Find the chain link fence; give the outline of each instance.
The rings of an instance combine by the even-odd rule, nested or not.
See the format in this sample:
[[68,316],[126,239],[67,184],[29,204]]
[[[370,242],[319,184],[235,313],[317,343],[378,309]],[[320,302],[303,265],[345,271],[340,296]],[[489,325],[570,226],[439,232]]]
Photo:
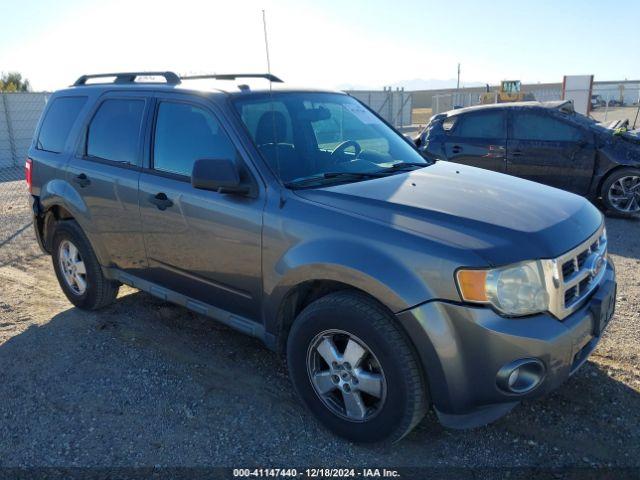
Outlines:
[[401,129],[412,124],[412,92],[405,92],[404,88],[396,88],[395,90],[390,87],[385,87],[382,91],[378,90],[361,90],[347,91],[348,94],[359,100],[376,112],[389,123],[395,127]]
[[[628,129],[640,129],[640,117],[637,112],[640,105],[640,83],[621,83],[617,84],[613,82],[605,84],[594,84],[592,92],[590,117],[599,122],[609,125],[615,122],[622,122],[629,120]],[[485,103],[497,103],[498,96],[497,92],[469,92],[462,91],[456,92],[432,95],[432,107],[429,113],[433,114],[445,112],[454,109],[478,105]],[[529,100],[546,101],[562,100],[562,88],[537,88],[528,89],[523,86],[523,91]]]
[[[488,92],[480,92],[476,91],[472,92],[457,92],[434,95],[432,99],[432,114],[445,112],[449,110],[489,103],[498,103],[498,93],[496,89]],[[522,92],[525,100],[548,101],[562,100],[562,88],[542,88],[528,89],[523,86]]]
[[31,232],[31,219],[29,208],[28,195],[24,179],[24,165],[30,143],[39,118],[45,106],[48,97],[47,93],[0,93],[0,244],[2,263],[13,263],[26,254],[34,254],[38,251],[33,248],[35,243],[31,241],[27,248],[20,247],[23,237]]
[[592,104],[590,116],[600,122],[607,125],[616,124],[629,120],[629,129],[640,129],[640,84],[634,88],[622,84],[618,87],[598,88],[594,88],[591,102]]

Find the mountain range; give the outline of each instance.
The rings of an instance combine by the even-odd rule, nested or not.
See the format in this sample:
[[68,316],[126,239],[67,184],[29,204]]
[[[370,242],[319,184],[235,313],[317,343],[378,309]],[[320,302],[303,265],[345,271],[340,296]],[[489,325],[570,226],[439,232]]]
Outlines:
[[[393,89],[405,87],[403,88],[408,91],[423,90],[430,90],[455,88],[457,83],[457,79],[423,79],[418,78],[414,79],[399,81],[385,86],[391,86]],[[357,84],[350,84],[346,83],[336,86],[340,90],[368,90],[381,88],[380,86]],[[473,87],[484,86],[486,83],[476,82],[462,81],[459,87]]]

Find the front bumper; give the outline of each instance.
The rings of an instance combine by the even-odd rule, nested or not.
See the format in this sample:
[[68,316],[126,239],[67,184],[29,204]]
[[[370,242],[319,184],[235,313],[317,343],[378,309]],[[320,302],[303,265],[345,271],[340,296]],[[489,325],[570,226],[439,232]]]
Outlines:
[[[468,428],[488,423],[506,414],[521,400],[546,394],[559,386],[584,363],[598,342],[608,319],[613,310],[616,288],[614,265],[608,262],[607,269],[597,289],[584,305],[562,321],[548,314],[542,314],[521,318],[504,318],[488,308],[476,307],[439,301],[433,301],[398,314],[398,318],[415,344],[428,379],[430,397],[441,422],[446,426],[457,428]],[[509,393],[498,386],[496,375],[504,365],[524,358],[538,359],[544,366],[544,377],[536,388],[524,394]],[[609,311],[601,315],[602,307]]]

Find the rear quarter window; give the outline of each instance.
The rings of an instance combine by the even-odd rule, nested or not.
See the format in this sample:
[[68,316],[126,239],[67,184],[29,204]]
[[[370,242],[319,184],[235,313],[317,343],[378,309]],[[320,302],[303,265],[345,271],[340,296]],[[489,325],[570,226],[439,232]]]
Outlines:
[[87,100],[87,96],[75,96],[73,97],[59,97],[52,100],[50,105],[46,112],[42,125],[39,132],[36,144],[36,149],[56,153],[62,152],[71,129]]
[[442,123],[442,129],[447,132],[451,130],[452,130],[456,123],[457,118],[455,117],[450,117],[445,119]]

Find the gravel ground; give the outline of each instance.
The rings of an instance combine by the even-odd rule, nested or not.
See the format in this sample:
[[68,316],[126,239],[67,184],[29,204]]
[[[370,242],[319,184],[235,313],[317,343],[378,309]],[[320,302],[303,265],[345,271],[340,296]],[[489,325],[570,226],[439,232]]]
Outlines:
[[281,360],[256,341],[205,318],[132,289],[123,287],[117,303],[99,312],[86,313],[72,307],[58,287],[49,258],[38,251],[29,222],[23,182],[0,182],[0,443],[0,467],[21,466],[243,466],[495,466],[640,466],[640,365],[638,347],[640,339],[640,221],[607,219],[611,253],[617,268],[619,283],[617,312],[597,350],[581,370],[551,396],[518,405],[511,414],[492,425],[468,431],[447,430],[440,426],[432,413],[406,438],[392,447],[354,445],[338,439],[322,428],[305,410],[294,395]]

